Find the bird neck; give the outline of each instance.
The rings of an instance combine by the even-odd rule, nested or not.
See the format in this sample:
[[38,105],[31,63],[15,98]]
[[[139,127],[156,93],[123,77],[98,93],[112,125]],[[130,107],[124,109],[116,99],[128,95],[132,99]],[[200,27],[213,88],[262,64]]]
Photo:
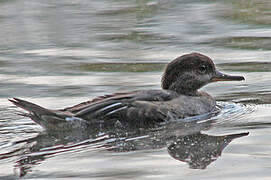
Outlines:
[[174,91],[180,95],[197,96],[198,96],[198,89],[199,89],[205,84],[197,78],[197,75],[196,75],[192,73],[192,74],[188,72],[189,73],[182,73],[182,76],[179,76],[174,78],[170,76],[163,76],[162,83],[162,88]]
[[173,83],[173,85],[169,87],[169,90],[173,91],[179,94],[180,95],[195,96],[199,96],[198,90],[196,89],[185,86],[175,85]]

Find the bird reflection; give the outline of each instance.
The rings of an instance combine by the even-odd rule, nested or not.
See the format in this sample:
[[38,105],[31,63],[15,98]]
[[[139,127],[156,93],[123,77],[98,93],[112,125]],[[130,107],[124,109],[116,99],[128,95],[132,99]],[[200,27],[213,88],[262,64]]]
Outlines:
[[176,137],[175,141],[168,146],[168,151],[171,156],[176,159],[188,163],[190,168],[195,169],[204,169],[211,163],[218,159],[221,155],[223,150],[232,140],[241,137],[246,136],[250,133],[228,134],[230,135],[218,136],[214,136],[200,133],[184,136],[182,136]]
[[201,133],[202,130],[206,130],[212,127],[213,122],[209,120],[201,122],[197,121],[186,123],[172,122],[155,129],[137,130],[139,129],[125,129],[120,124],[110,129],[104,129],[100,126],[96,127],[94,131],[77,130],[70,132],[66,132],[42,133],[35,137],[21,141],[16,142],[16,144],[21,144],[20,148],[8,153],[0,154],[0,160],[13,157],[18,157],[14,166],[16,175],[17,174],[20,178],[31,172],[31,169],[35,166],[42,163],[44,160],[61,153],[69,151],[74,152],[90,150],[99,153],[100,151],[117,152],[123,152],[153,149],[163,149],[167,147],[169,154],[174,158],[183,162],[187,162],[190,168],[197,169],[204,169],[212,162],[216,160],[221,155],[222,151],[233,139],[248,135],[248,133],[232,134],[221,136],[213,136]]

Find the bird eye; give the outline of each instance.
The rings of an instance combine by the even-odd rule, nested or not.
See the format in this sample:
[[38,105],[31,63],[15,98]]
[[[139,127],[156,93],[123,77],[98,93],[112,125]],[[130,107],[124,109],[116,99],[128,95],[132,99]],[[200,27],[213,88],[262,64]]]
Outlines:
[[199,65],[199,70],[201,73],[205,73],[207,71],[207,67],[205,65],[201,65],[200,67]]

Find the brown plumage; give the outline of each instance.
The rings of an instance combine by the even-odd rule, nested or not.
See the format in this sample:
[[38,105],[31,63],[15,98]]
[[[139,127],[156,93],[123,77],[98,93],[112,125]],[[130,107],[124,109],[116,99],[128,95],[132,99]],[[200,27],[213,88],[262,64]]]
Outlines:
[[48,129],[55,127],[55,124],[61,124],[67,122],[68,120],[85,121],[89,123],[97,122],[99,123],[112,120],[117,120],[122,123],[127,123],[136,127],[152,126],[157,123],[169,120],[173,118],[182,118],[207,113],[213,111],[216,105],[215,100],[205,92],[197,91],[203,86],[211,82],[217,81],[240,80],[244,80],[244,77],[240,76],[232,76],[223,74],[216,70],[214,64],[210,58],[198,53],[192,53],[178,57],[166,66],[162,79],[162,90],[148,90],[136,91],[125,93],[118,93],[109,95],[101,96],[90,101],[84,102],[77,105],[59,110],[49,110],[29,102],[16,98],[10,100],[13,104],[26,110],[30,113],[27,115],[37,123]]

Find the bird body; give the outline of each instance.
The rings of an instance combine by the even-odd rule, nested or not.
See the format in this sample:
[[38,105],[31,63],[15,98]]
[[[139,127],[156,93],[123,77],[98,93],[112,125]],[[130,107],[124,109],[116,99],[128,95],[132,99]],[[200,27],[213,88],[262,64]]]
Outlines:
[[243,76],[232,76],[221,73],[215,69],[215,65],[210,58],[198,53],[192,53],[178,57],[166,66],[162,79],[162,90],[147,90],[135,91],[124,93],[118,93],[109,95],[101,96],[90,101],[84,102],[74,106],[58,110],[50,110],[27,101],[16,98],[10,99],[13,104],[26,110],[30,113],[26,115],[34,120],[34,121],[47,129],[53,128],[59,124],[64,123],[70,120],[80,121],[81,120],[90,123],[101,123],[105,121],[116,120],[120,122],[132,125],[136,127],[152,126],[158,123],[178,118],[183,118],[212,112],[216,108],[216,103],[215,99],[205,92],[198,90],[203,86],[211,82],[219,81],[238,80],[244,80]]

